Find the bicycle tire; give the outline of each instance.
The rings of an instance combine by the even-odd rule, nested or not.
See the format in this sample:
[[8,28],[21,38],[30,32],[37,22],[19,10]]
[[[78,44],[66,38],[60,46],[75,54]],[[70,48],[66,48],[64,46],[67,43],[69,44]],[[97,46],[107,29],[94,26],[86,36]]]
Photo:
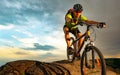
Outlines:
[[[101,65],[101,71],[100,75],[106,75],[106,66],[104,58],[101,52],[97,47],[93,46],[86,46],[86,47],[82,54],[81,63],[80,68],[81,66],[81,75],[85,75],[86,75],[86,74],[84,74],[84,70],[83,69],[85,68],[83,68],[85,64],[84,65],[84,60],[87,60],[85,58],[87,51],[90,50],[92,50],[97,53],[100,59],[99,58]],[[88,73],[87,75],[90,75]],[[87,49],[88,49],[88,50],[87,50]]]

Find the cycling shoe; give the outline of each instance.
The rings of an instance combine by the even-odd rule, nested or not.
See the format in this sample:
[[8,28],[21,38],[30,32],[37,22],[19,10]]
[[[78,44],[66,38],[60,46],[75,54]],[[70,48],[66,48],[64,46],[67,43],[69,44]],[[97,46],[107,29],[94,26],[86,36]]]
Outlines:
[[74,51],[72,47],[67,47],[68,53],[69,54],[75,53],[74,52]]

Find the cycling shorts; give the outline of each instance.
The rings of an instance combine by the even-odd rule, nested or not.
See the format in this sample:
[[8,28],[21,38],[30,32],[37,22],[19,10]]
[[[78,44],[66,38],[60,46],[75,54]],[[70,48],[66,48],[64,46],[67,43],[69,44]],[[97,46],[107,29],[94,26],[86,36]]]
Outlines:
[[75,37],[76,35],[76,34],[80,33],[79,29],[77,28],[79,27],[72,29],[66,25],[64,25],[63,30],[65,27],[69,28],[69,32],[73,34]]

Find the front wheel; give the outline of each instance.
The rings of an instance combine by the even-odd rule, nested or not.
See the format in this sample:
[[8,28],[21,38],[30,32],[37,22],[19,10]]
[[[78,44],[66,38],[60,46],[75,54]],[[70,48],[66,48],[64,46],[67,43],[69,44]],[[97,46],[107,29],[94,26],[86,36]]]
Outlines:
[[94,46],[87,46],[83,52],[81,60],[81,75],[106,75],[106,68],[105,61],[102,54],[99,49]]

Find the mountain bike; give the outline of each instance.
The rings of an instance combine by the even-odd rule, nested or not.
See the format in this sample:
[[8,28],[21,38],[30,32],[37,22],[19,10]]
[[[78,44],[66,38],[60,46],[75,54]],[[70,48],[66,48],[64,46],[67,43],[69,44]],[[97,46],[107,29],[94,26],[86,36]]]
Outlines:
[[[81,71],[81,75],[97,75],[95,74],[100,75],[106,75],[106,66],[104,58],[100,50],[95,46],[94,45],[94,40],[91,39],[91,36],[90,29],[93,29],[93,26],[97,26],[97,28],[101,28],[100,27],[99,25],[94,25],[88,24],[84,22],[82,22],[79,24],[77,25],[83,25],[81,26],[86,25],[87,27],[85,33],[80,37],[79,38],[75,38],[71,37],[71,47],[73,48],[74,52],[70,53],[69,53],[67,49],[67,57],[69,62],[73,62],[77,56],[78,53],[80,53],[80,50],[84,47],[81,58],[80,67]],[[83,38],[82,46],[81,46],[79,50],[78,48],[78,43],[79,39],[80,39]],[[95,36],[96,38],[96,35]]]

